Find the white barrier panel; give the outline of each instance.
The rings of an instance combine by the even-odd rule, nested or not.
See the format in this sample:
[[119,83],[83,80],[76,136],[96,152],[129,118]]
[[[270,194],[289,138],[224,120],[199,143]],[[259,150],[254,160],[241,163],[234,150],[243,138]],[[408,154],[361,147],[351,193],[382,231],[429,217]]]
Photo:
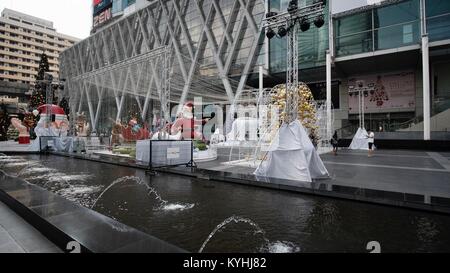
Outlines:
[[[141,141],[137,141],[136,148],[136,160],[147,163],[154,167],[163,166],[168,166],[185,165],[191,163],[193,150],[192,149],[192,141],[180,141],[160,140],[156,141],[148,140],[143,140]],[[149,161],[151,156],[151,162]]]

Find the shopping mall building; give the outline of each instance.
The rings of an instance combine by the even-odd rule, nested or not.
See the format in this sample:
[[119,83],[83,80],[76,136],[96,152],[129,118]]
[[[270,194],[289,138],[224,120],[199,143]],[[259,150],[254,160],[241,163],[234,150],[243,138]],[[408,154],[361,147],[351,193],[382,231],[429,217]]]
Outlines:
[[[269,88],[286,81],[286,38],[267,38],[262,22],[267,11],[284,12],[290,0],[219,0],[189,1],[160,0],[156,1],[94,0],[94,30],[91,36],[61,54],[61,68],[63,77],[67,79],[66,91],[74,112],[85,112],[95,131],[102,132],[111,127],[111,117],[120,119],[131,109],[136,109],[143,119],[151,120],[162,96],[156,95],[169,86],[171,104],[181,104],[202,95],[203,101],[220,105],[233,104],[250,89]],[[326,1],[324,26],[318,29],[311,23],[310,30],[299,33],[299,79],[308,84],[317,100],[327,100],[327,88],[334,108],[334,127],[340,130],[343,136],[355,132],[359,122],[358,92],[364,89],[365,127],[388,132],[417,132],[408,134],[427,139],[446,135],[450,128],[450,0],[386,0],[374,5],[367,5],[337,13],[330,6],[330,1]],[[165,86],[160,73],[155,70],[162,63],[151,53],[164,46],[170,48],[170,54],[172,76]],[[304,0],[298,4],[304,6],[318,1]]]

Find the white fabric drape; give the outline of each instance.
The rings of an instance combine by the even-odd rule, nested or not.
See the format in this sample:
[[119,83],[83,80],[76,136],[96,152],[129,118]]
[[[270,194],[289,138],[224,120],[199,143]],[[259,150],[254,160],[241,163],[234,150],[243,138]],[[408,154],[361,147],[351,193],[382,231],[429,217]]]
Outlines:
[[328,172],[309,138],[305,129],[299,120],[297,120],[288,125],[283,123],[277,134],[268,151],[267,159],[263,161],[254,173],[258,176],[270,177],[308,182],[312,182],[312,179],[319,178],[328,177]]
[[363,128],[358,128],[358,129],[349,147],[349,149],[354,150],[368,150],[368,135],[367,131]]

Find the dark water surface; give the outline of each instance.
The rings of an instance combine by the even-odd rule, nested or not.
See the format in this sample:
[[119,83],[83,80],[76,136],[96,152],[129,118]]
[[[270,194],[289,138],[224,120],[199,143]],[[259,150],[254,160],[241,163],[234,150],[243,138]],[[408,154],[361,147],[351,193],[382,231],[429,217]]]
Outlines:
[[[0,168],[10,174],[17,175],[31,183],[38,185],[87,207],[91,207],[99,196],[112,182],[127,176],[139,178],[125,180],[107,190],[97,202],[94,209],[129,226],[136,228],[192,252],[197,252],[214,229],[226,219],[233,216],[248,219],[252,222],[232,221],[213,235],[204,248],[204,252],[368,252],[365,245],[371,241],[379,241],[382,252],[450,252],[450,216],[429,213],[397,208],[318,197],[232,184],[201,180],[180,176],[164,174],[149,176],[142,170],[70,158],[47,155],[18,155],[0,158]],[[147,193],[152,187],[165,203],[160,203],[153,192]],[[150,188],[143,184],[138,184],[135,180],[146,183]]]

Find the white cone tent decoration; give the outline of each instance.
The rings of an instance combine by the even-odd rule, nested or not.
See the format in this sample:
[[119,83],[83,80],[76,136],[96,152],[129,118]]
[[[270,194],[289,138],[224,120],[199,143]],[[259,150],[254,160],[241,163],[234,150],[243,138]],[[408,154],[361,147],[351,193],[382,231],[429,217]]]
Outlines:
[[359,123],[359,127],[353,138],[351,143],[349,147],[350,150],[369,150],[368,144],[369,140],[368,137],[368,133],[364,127],[365,125],[365,109],[366,111],[365,102],[365,97],[369,92],[374,90],[374,86],[366,86],[364,81],[356,81],[356,87],[350,87],[351,90],[350,93],[358,97],[358,107]]
[[284,123],[280,128],[274,140],[271,144],[266,157],[259,166],[254,173],[257,176],[278,178],[283,179],[296,180],[304,182],[312,182],[312,179],[329,177],[329,175],[324,165],[310,139],[304,127],[298,119],[289,124]]
[[349,147],[350,150],[368,150],[368,143],[369,139],[368,138],[368,133],[365,128],[358,128],[358,129]]

